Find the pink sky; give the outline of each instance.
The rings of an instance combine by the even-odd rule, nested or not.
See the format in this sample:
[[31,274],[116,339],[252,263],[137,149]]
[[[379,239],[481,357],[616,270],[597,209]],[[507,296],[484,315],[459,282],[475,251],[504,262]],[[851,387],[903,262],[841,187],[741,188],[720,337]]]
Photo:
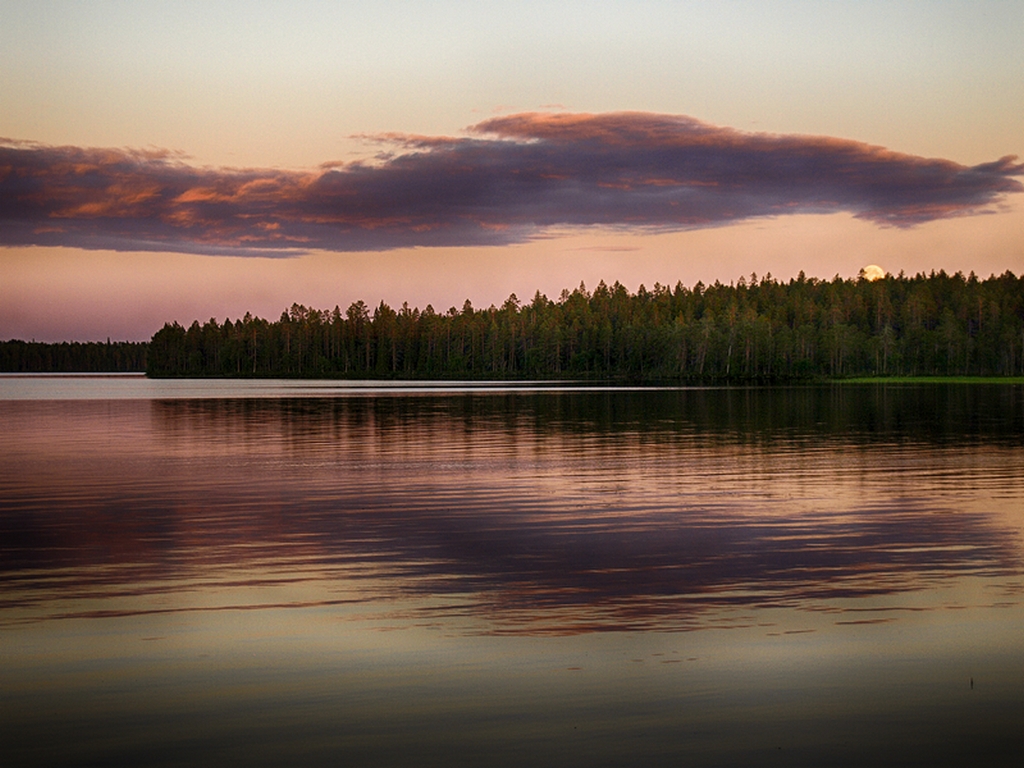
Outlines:
[[0,103],[0,201],[0,339],[146,339],[166,321],[278,314],[294,302],[324,308],[356,301],[448,309],[469,298],[477,307],[606,280],[628,286],[736,280],[741,275],[850,277],[872,262],[894,273],[938,270],[989,273],[1024,272],[1024,177],[1015,155],[1024,154],[1024,90],[1019,87],[1024,14],[1016,4],[831,3],[827,8],[782,2],[768,15],[759,4],[597,3],[581,14],[522,2],[500,11],[459,4],[385,3],[372,12],[312,3],[268,4],[256,15],[247,4],[73,6],[9,3],[0,12]]

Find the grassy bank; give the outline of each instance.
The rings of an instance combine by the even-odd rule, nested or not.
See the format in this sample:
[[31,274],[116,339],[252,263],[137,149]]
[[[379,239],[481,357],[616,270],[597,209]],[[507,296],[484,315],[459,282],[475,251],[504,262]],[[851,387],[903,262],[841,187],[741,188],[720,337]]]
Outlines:
[[1024,376],[880,376],[876,377],[859,377],[839,379],[833,379],[832,383],[849,384],[1024,384]]

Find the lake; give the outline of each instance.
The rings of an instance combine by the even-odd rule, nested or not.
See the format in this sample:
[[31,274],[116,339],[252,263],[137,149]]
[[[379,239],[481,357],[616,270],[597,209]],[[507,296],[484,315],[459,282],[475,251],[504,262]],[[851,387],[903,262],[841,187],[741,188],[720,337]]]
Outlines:
[[872,385],[699,389],[296,381],[150,380],[135,376],[7,376],[0,377],[0,759],[2,765],[850,765],[1007,765],[1024,753],[1024,387],[1017,385]]

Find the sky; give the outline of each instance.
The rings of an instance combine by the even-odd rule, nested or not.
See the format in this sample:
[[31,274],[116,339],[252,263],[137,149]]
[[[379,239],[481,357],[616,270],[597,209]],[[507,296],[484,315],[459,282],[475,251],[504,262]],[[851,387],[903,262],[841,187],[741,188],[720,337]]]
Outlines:
[[428,2],[0,2],[0,340],[146,340],[165,323],[256,314],[273,319],[293,303],[327,309],[360,301],[419,307],[485,306],[605,281],[636,287],[733,281],[744,275],[854,277],[869,263],[893,272],[1024,273],[1024,4],[1017,2]]

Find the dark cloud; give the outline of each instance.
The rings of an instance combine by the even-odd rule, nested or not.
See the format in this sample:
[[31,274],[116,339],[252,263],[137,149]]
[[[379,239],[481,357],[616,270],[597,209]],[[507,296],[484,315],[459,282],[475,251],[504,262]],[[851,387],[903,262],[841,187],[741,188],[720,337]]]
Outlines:
[[968,168],[948,160],[922,158],[848,140],[823,137],[745,133],[684,117],[641,113],[567,114],[528,113],[494,118],[472,127],[467,138],[390,135],[379,137],[389,148],[371,163],[325,164],[318,172],[198,168],[167,152],[55,147],[7,140],[0,147],[0,244],[273,255],[311,249],[348,251],[420,246],[487,245],[522,241],[553,227],[600,225],[633,229],[670,230],[716,226],[753,217],[845,211],[883,226],[907,227],[932,220],[989,211],[1004,195],[1024,189],[1016,177],[1024,172],[1014,156]]

